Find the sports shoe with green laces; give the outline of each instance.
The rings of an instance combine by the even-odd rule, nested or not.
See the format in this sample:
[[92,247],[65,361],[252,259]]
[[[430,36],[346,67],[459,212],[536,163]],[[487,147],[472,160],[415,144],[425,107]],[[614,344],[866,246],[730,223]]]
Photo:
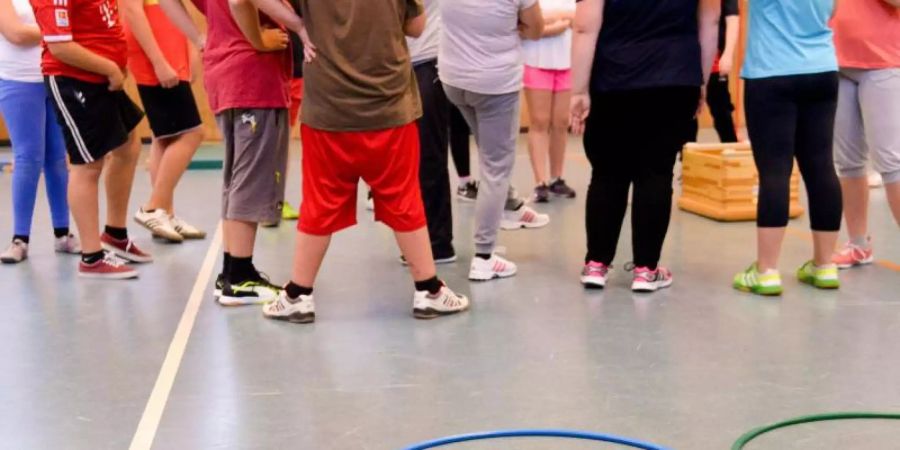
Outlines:
[[291,205],[287,202],[284,202],[282,208],[282,220],[291,221],[298,220],[299,216],[299,212]]
[[780,272],[773,270],[763,273],[759,272],[758,265],[755,263],[746,270],[736,275],[734,280],[733,287],[738,290],[764,296],[777,296],[782,294],[783,290]]
[[839,268],[834,264],[829,264],[825,266],[817,266],[813,261],[809,261],[802,266],[797,272],[797,276],[800,282],[811,285],[820,289],[837,289],[840,287],[839,274],[838,276]]

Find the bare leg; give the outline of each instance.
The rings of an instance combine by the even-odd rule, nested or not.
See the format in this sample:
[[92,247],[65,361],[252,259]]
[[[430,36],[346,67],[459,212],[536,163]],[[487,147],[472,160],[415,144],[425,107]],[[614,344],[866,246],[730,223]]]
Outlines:
[[[308,234],[298,230],[296,237],[294,253],[292,276],[291,281],[298,285],[311,288],[313,287],[331,240],[331,235],[320,236]],[[428,246],[430,252],[430,242]]]
[[174,192],[177,185],[192,159],[203,138],[203,131],[198,129],[178,136],[160,141],[160,145],[164,150],[153,186],[153,191],[150,199],[145,209],[149,210],[161,208],[174,215]]
[[884,187],[893,216],[898,226],[900,226],[900,181],[895,183],[887,184]]
[[84,165],[72,165],[69,178],[68,191],[68,200],[71,212],[79,232],[83,253],[93,253],[101,251],[99,223],[99,203],[98,194],[100,177],[103,169],[104,161],[100,160]]
[[154,138],[151,143],[150,150],[150,154],[148,160],[148,169],[151,181],[151,186],[155,185],[158,172],[165,148],[159,140]]
[[529,152],[536,184],[546,183],[548,179],[547,174],[547,161],[550,148],[550,130],[553,93],[548,90],[525,89],[525,95],[528,106],[530,120],[528,136]]
[[127,142],[109,154],[105,181],[107,201],[107,225],[119,228],[126,228],[129,200],[131,194],[136,167],[140,152],[140,143],[137,137],[136,132],[132,131]]
[[571,91],[562,91],[554,94],[552,102],[552,116],[550,130],[550,144],[549,148],[550,160],[550,173],[552,179],[561,178],[563,174],[568,136],[569,116],[569,106],[571,95]]
[[757,235],[758,269],[762,272],[772,269],[777,269],[786,228],[780,227],[776,228],[772,227],[765,228],[757,228]]
[[813,231],[814,253],[814,261],[817,266],[823,266],[832,264],[832,260],[839,236],[839,232],[831,232]]
[[841,181],[845,219],[847,224],[848,234],[851,239],[858,238],[866,238],[868,235],[868,217],[869,195],[870,190],[867,177],[858,177],[852,178],[842,177]]
[[257,228],[257,223],[226,219],[223,222],[223,232],[226,251],[233,257],[238,258],[244,258],[251,257],[254,251]]
[[430,239],[427,228],[423,227],[418,230],[410,232],[395,232],[395,238],[402,253],[409,265],[409,269],[414,281],[424,281],[436,276],[436,269],[431,248]]

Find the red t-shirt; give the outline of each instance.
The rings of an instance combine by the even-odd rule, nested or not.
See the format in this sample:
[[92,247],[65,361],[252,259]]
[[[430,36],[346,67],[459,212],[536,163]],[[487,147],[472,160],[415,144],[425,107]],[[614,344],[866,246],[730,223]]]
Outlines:
[[43,37],[42,72],[48,76],[64,76],[95,83],[107,83],[107,77],[68,65],[60,61],[51,54],[47,47],[47,43],[76,42],[88,50],[113,61],[121,68],[125,68],[127,47],[118,12],[117,0],[31,0],[37,22]]
[[[154,37],[164,57],[178,75],[180,81],[191,81],[190,50],[187,38],[182,33],[168,18],[162,10],[157,0],[144,0],[144,9]],[[128,45],[128,67],[138,85],[158,86],[159,82],[152,64],[129,28],[126,25],[125,29]]]
[[840,67],[863,69],[880,69],[900,67],[900,8],[895,7],[882,0],[855,0],[851,1],[838,1],[834,18],[831,24],[834,31],[834,38]]
[[[290,82],[292,74],[292,58],[290,49],[278,52],[258,52],[244,37],[232,16],[227,0],[192,0],[198,9],[206,16],[208,26],[206,46],[203,53],[204,73],[204,83],[212,110],[217,114],[227,109],[244,108],[266,109],[271,108],[288,108],[290,101]],[[276,23],[264,15],[260,14],[262,26],[276,27]]]

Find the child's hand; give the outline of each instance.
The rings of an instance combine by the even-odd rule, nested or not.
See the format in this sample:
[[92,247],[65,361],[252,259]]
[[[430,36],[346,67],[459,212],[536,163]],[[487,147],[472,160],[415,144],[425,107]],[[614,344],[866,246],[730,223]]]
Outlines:
[[289,44],[289,36],[285,31],[275,28],[264,28],[261,32],[261,38],[263,47],[262,51],[272,52],[285,50]]
[[177,86],[180,81],[177,73],[171,66],[171,65],[164,61],[161,64],[154,66],[155,74],[160,83],[160,86],[167,89]]
[[109,88],[110,91],[119,91],[123,89],[126,75],[123,71],[118,68],[108,76]]

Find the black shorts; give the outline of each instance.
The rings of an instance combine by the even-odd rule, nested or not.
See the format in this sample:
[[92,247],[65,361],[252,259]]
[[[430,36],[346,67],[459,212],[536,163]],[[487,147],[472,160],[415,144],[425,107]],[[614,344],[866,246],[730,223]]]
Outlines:
[[170,88],[165,88],[158,86],[138,85],[139,95],[146,111],[151,130],[155,138],[163,138],[176,136],[200,127],[202,122],[189,82],[182,81],[177,86]]
[[107,83],[93,83],[62,76],[47,76],[44,81],[53,101],[59,122],[63,131],[70,162],[75,165],[87,164],[102,159],[105,155],[126,143],[131,132],[138,126],[144,115],[143,111],[133,102],[124,91],[109,91]]

